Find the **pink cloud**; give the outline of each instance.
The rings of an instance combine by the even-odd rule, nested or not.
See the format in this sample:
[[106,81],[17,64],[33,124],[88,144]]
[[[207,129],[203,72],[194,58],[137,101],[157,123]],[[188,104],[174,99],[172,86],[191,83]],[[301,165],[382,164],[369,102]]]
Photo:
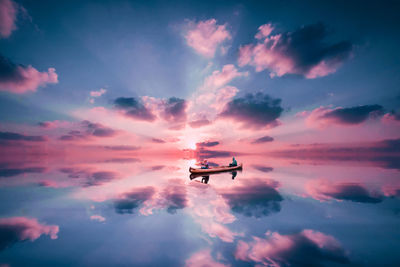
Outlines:
[[376,192],[372,192],[362,185],[358,183],[334,183],[327,180],[321,179],[316,180],[312,180],[306,184],[306,190],[309,195],[315,199],[322,201],[330,200],[335,199],[339,201],[349,201],[361,203],[378,203],[382,202],[382,195]]
[[252,65],[258,73],[268,68],[271,77],[278,76],[282,76],[286,74],[297,74],[309,79],[325,76],[334,72],[340,67],[343,62],[351,56],[353,48],[351,42],[344,41],[331,45],[326,44],[323,40],[327,34],[326,28],[322,23],[311,25],[303,26],[292,32],[284,32],[274,35],[270,35],[275,28],[270,24],[266,24],[259,27],[259,31],[256,35],[257,43],[243,46],[239,49],[239,59],[238,57],[239,66]]
[[5,69],[7,74],[2,76],[0,79],[0,91],[7,91],[13,93],[20,94],[28,92],[35,92],[39,86],[45,86],[48,84],[53,84],[58,83],[58,76],[54,68],[49,68],[47,72],[40,72],[31,66],[16,65],[9,60],[5,58],[0,55],[0,67]]
[[340,107],[334,108],[326,107],[322,106],[313,110],[309,113],[305,112],[299,113],[298,112],[299,116],[306,116],[306,124],[309,126],[319,128],[324,128],[333,125],[341,125],[346,126],[357,125],[362,123],[366,121],[370,118],[375,118],[383,115],[383,107],[379,105],[361,105],[363,106],[358,106],[346,108]]
[[101,222],[103,222],[107,219],[100,215],[93,215],[89,217],[91,218],[89,219]]
[[267,238],[253,237],[252,241],[247,243],[243,241],[239,241],[235,252],[235,258],[244,261],[252,261],[265,266],[290,266],[294,265],[309,266],[318,266],[327,261],[338,263],[348,263],[349,261],[347,254],[343,249],[338,241],[334,237],[312,230],[303,230],[302,232],[290,235],[282,235],[276,232],[272,233],[266,232]]
[[91,91],[90,94],[92,97],[99,97],[103,95],[103,94],[107,92],[108,91],[102,88],[98,91]]
[[4,38],[6,38],[10,36],[12,32],[16,29],[16,25],[15,24],[17,16],[18,10],[18,5],[14,2],[10,0],[0,0],[0,36]]
[[211,237],[217,237],[219,238],[223,241],[228,243],[232,243],[233,242],[235,237],[241,235],[241,234],[233,232],[230,229],[223,225],[218,223],[212,222],[208,222],[204,221],[200,223],[203,231],[209,235]]
[[50,225],[40,224],[35,218],[19,217],[12,217],[8,218],[0,218],[0,229],[3,233],[7,233],[4,238],[2,238],[0,245],[0,251],[14,244],[15,242],[28,240],[33,241],[37,239],[42,235],[49,235],[51,239],[57,239],[57,235],[59,231],[59,227],[56,225]]
[[[239,90],[236,87],[228,85],[234,78],[247,76],[249,72],[240,72],[233,64],[228,64],[223,66],[222,70],[215,70],[210,76],[206,77],[203,83],[192,96],[192,101],[188,112],[194,117],[211,118],[215,116],[222,111],[226,104],[228,102],[236,95]],[[202,121],[206,124],[208,122]]]
[[226,265],[219,262],[215,261],[211,255],[211,250],[209,249],[204,249],[193,254],[190,258],[186,260],[185,265],[187,267],[204,267],[208,266],[221,267],[226,267],[231,265]]
[[41,128],[48,129],[64,128],[71,127],[72,125],[72,123],[68,121],[62,121],[57,120],[53,121],[49,121],[39,122],[38,124]]
[[226,40],[230,40],[231,36],[225,25],[217,25],[217,21],[214,19],[203,21],[199,21],[197,24],[192,22],[189,23],[189,29],[185,36],[188,45],[194,49],[198,53],[208,58],[214,57],[216,51],[219,45]]
[[387,113],[382,117],[382,121],[387,124],[391,124],[400,125],[400,114],[392,112],[393,113]]

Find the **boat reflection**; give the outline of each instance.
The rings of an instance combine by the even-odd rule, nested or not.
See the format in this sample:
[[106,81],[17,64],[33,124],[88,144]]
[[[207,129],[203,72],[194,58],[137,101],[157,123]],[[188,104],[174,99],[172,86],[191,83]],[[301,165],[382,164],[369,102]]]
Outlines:
[[205,184],[208,184],[210,177],[210,176],[215,175],[221,175],[219,176],[225,175],[229,173],[231,174],[232,179],[233,181],[236,177],[238,173],[238,172],[242,172],[242,170],[238,170],[234,171],[230,171],[214,173],[207,173],[206,175],[204,174],[199,174],[191,173],[189,177],[191,181],[192,180],[196,178],[201,177],[202,177],[201,182]]

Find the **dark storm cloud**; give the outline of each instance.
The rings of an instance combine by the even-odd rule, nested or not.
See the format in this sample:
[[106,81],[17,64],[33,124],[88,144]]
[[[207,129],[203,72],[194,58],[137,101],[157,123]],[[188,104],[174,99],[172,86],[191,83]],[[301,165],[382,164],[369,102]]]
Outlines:
[[205,141],[207,142],[202,142],[196,143],[196,146],[199,147],[211,147],[216,146],[220,144],[220,142],[216,141]]
[[284,199],[277,190],[279,183],[275,181],[271,180],[252,179],[244,184],[228,189],[220,191],[221,195],[227,200],[229,205],[233,211],[249,217],[254,217],[259,218],[281,210],[280,202]]
[[10,177],[19,175],[23,174],[32,173],[44,173],[46,170],[46,168],[42,167],[29,167],[27,168],[0,168],[0,177]]
[[116,99],[115,98],[114,103],[115,107],[120,110],[124,111],[124,115],[131,118],[139,120],[148,121],[154,121],[156,118],[156,116],[140,102],[140,101],[133,97],[126,98],[124,97],[120,97]]
[[16,133],[10,132],[0,132],[0,141],[23,141],[36,142],[40,142],[47,141],[47,138],[43,136],[32,136],[24,135]]
[[122,214],[130,213],[131,214],[135,212],[145,201],[151,199],[155,193],[155,189],[153,187],[149,186],[148,187],[138,188],[136,188],[130,192],[123,194],[120,199],[115,200],[114,202],[114,206],[117,213]]
[[228,102],[223,111],[219,116],[223,118],[231,118],[242,123],[245,126],[255,128],[270,127],[274,127],[279,125],[278,119],[283,111],[283,109],[280,105],[281,103],[281,99],[275,99],[261,92],[254,94],[248,94],[244,97],[236,98],[232,101]]
[[348,108],[338,108],[326,113],[319,118],[322,119],[332,119],[336,122],[342,124],[358,124],[363,122],[372,116],[383,116],[383,107],[379,105],[364,105],[360,106]]
[[252,167],[258,170],[266,173],[269,172],[273,171],[273,168],[271,167],[259,165],[252,165]]
[[187,102],[183,99],[178,98],[174,97],[172,97],[168,99],[168,101],[164,104],[164,108],[163,117],[166,121],[173,122],[182,122],[186,121],[186,114]]
[[259,144],[263,143],[275,141],[273,140],[275,139],[269,136],[265,136],[260,138],[259,138],[252,141],[252,144]]

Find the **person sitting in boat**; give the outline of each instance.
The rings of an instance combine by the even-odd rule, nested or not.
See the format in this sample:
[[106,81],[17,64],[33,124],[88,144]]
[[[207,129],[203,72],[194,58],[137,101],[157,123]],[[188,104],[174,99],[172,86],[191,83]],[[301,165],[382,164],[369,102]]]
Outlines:
[[209,169],[209,165],[207,159],[206,159],[201,163],[201,166],[202,164],[201,169]]
[[229,164],[229,167],[233,167],[237,166],[237,162],[234,156],[232,159],[232,163]]

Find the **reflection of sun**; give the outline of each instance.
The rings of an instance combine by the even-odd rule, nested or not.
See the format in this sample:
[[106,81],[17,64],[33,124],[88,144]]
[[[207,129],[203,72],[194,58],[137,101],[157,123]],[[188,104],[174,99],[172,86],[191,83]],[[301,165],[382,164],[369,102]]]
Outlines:
[[188,148],[192,149],[196,149],[196,142],[192,141],[189,141],[188,144]]

